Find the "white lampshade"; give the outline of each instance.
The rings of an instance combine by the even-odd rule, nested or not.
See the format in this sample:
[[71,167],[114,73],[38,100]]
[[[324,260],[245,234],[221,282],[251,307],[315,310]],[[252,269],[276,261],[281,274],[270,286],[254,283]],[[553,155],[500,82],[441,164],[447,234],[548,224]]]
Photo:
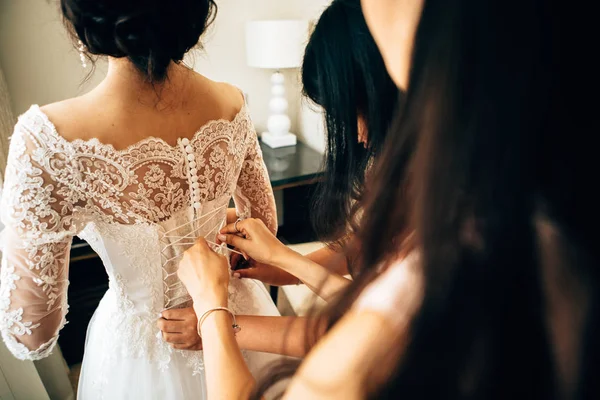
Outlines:
[[309,25],[308,21],[304,20],[271,20],[267,21],[248,21],[246,27],[246,40],[247,64],[252,67],[270,69],[297,68],[301,66],[305,47],[308,39]]

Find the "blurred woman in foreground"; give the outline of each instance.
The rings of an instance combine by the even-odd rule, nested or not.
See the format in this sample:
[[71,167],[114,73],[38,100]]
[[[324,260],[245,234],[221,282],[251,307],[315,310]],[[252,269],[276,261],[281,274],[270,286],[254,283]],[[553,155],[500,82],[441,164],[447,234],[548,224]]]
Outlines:
[[[592,84],[595,75],[584,73],[584,62],[577,74],[569,74],[566,67],[578,59],[572,43],[591,40],[579,15],[577,28],[566,24],[570,10],[552,2],[522,1],[517,9],[504,1],[362,0],[363,10],[394,82],[407,91],[406,103],[399,109],[400,119],[377,164],[360,227],[361,261],[358,277],[327,314],[344,316],[340,319],[330,318],[331,328],[294,373],[284,399],[433,398],[470,399],[591,399],[600,397],[595,373],[599,364],[598,335],[599,256],[595,239],[600,218],[589,183],[595,176],[589,133],[599,129],[579,90]],[[228,276],[226,262],[199,243],[181,265],[180,274],[194,295],[199,316],[221,303],[219,295]],[[207,347],[219,348],[206,356],[216,382],[233,376],[218,372],[210,360],[237,352],[229,314],[212,311],[200,326]],[[407,233],[412,232],[419,256],[399,258]],[[264,236],[249,236],[252,243],[265,243]],[[212,335],[216,331],[228,332],[232,341],[223,340],[227,335]],[[283,373],[273,373],[272,381],[287,375]],[[228,235],[226,241],[244,243]],[[237,226],[244,232],[244,221]]]

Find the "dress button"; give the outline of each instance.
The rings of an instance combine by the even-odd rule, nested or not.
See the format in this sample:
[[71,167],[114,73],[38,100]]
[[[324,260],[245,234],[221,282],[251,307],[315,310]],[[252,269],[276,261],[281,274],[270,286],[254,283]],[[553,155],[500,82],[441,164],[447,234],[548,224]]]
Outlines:
[[192,176],[192,177],[191,179],[193,183],[199,182],[198,181],[198,177],[196,176]]
[[192,154],[188,154],[187,159],[190,161],[194,160],[194,155]]
[[185,146],[189,145],[190,141],[189,143],[189,139],[185,138],[184,137],[181,141],[181,143]]
[[196,175],[198,172],[198,170],[197,169],[192,167],[190,170],[190,172],[192,175]]
[[199,202],[195,202],[193,205],[193,206],[195,209],[199,209],[201,207],[201,203]]
[[193,152],[193,148],[189,145],[188,144],[185,148],[185,149],[187,153],[191,153]]
[[189,163],[189,167],[192,168],[196,168],[197,165],[195,161],[190,161]]
[[194,182],[192,185],[193,190],[194,189],[198,189],[199,188],[199,184],[198,182]]

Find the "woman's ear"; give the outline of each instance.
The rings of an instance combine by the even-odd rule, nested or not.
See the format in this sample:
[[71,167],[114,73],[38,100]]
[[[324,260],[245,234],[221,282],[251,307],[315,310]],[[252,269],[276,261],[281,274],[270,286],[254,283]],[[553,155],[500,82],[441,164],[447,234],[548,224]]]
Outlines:
[[363,144],[366,149],[368,145],[368,131],[366,119],[361,115],[360,116],[359,114],[357,124],[358,122],[358,143],[359,143]]

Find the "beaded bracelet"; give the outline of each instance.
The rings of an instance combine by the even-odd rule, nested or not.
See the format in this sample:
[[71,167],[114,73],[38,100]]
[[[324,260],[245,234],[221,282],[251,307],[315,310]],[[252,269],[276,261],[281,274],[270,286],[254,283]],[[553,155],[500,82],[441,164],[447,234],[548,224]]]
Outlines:
[[204,321],[212,312],[217,311],[224,311],[228,312],[231,316],[233,320],[232,327],[234,331],[234,335],[238,333],[242,328],[237,324],[235,314],[229,309],[225,307],[217,307],[208,310],[204,312],[198,321],[197,328],[198,337],[202,337],[201,332],[201,327]]

